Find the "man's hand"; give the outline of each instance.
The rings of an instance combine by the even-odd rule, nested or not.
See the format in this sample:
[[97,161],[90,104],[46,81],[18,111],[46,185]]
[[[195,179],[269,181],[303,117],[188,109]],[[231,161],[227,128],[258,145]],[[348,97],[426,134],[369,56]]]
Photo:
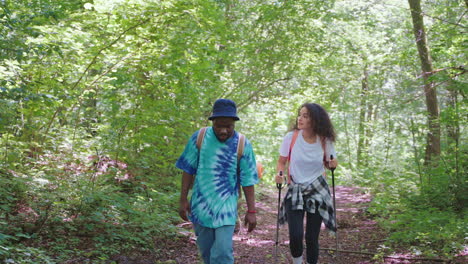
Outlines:
[[179,216],[185,221],[189,221],[188,216],[191,212],[190,211],[190,205],[187,199],[181,199],[180,201],[179,212]]
[[252,232],[255,228],[257,224],[256,219],[256,214],[254,213],[249,213],[247,212],[244,219],[244,225],[247,226],[248,224],[248,232]]
[[193,183],[194,179],[193,175],[188,174],[187,172],[183,171],[182,176],[182,180],[180,198],[179,203],[179,215],[183,220],[188,221],[189,221],[188,217],[191,213],[190,204],[187,198],[188,196],[189,191]]
[[337,167],[338,163],[336,159],[331,159],[329,162],[329,168],[331,169],[335,169]]

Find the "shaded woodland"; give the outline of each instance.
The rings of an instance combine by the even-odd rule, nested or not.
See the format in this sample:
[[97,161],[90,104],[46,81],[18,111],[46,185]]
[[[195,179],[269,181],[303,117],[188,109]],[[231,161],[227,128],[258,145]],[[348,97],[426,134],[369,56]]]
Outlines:
[[[372,197],[361,213],[371,218],[386,236],[374,261],[382,261],[379,255],[398,248],[413,256],[442,259],[448,263],[467,254],[467,130],[467,0],[298,0],[294,1],[242,0],[17,0],[1,0],[0,9],[0,263],[124,263],[115,259],[115,255],[160,256],[170,241],[187,241],[186,230],[177,214],[181,174],[174,165],[190,135],[200,127],[207,126],[212,104],[217,98],[230,98],[238,103],[240,120],[236,126],[253,144],[257,158],[266,168],[258,188],[260,198],[274,190],[273,175],[281,139],[291,126],[299,106],[306,101],[319,103],[328,110],[339,136],[336,145],[340,165],[334,174],[339,185],[360,188]],[[156,263],[177,263],[155,258]]]

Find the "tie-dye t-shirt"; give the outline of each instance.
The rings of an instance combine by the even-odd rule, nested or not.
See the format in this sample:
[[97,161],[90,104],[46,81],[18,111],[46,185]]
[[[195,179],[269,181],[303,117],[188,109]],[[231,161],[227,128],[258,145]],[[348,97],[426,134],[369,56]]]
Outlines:
[[[230,138],[224,142],[220,142],[216,137],[211,126],[206,131],[204,139],[201,146],[200,155],[196,144],[198,131],[193,134],[186,146],[184,151],[176,163],[176,167],[192,175],[196,175],[191,198],[191,211],[190,220],[193,222],[209,228],[217,228],[226,225],[235,225],[237,214],[237,206],[239,181],[236,173],[237,167],[237,156],[238,134],[236,131]],[[240,161],[240,184],[243,186],[251,186],[258,183],[258,178],[255,157],[252,146],[246,138],[244,151]]]

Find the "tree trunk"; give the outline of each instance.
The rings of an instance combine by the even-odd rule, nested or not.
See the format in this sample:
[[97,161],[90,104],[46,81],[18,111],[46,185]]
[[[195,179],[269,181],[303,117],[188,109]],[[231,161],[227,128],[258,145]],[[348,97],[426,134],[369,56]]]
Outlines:
[[421,188],[423,184],[423,180],[420,163],[418,154],[419,152],[417,148],[416,132],[417,130],[416,126],[415,126],[413,118],[411,116],[410,122],[411,126],[410,129],[412,136],[412,140],[415,163],[417,165],[419,178],[420,185],[420,189]]
[[369,87],[368,86],[368,68],[367,63],[364,68],[362,83],[361,97],[360,104],[360,112],[358,132],[358,138],[359,136],[357,151],[357,166],[366,165],[366,155],[363,155],[367,148],[365,144],[366,142],[366,130],[365,128],[366,124],[366,120],[367,100]]
[[368,98],[371,93],[369,85],[368,76],[368,69],[366,69],[366,71],[367,77],[366,75],[367,82],[366,80],[367,88],[367,113],[365,125],[364,135],[365,135],[364,145],[364,149],[362,149],[366,152],[364,164],[367,165],[369,160],[369,158],[371,155],[369,152],[371,143],[372,135],[373,135],[372,128],[373,120],[374,108],[375,101],[369,102],[374,97]]
[[460,159],[460,141],[461,131],[459,119],[460,121],[461,119],[459,111],[458,93],[458,88],[453,83],[453,79],[449,83],[448,92],[449,90],[448,105],[452,110],[454,112],[450,115],[449,119],[443,123],[447,123],[447,128],[446,126],[448,136],[447,140],[449,152],[447,153],[454,159],[454,163],[455,171],[453,177],[450,173],[450,184],[451,188],[450,191],[454,194],[455,198],[456,208],[463,208],[466,203],[466,195],[462,195],[466,193],[466,186],[464,183],[464,178],[460,172],[460,167],[459,163]]
[[[459,116],[458,103],[458,88],[449,86],[448,91],[449,93],[447,105],[454,111],[454,116],[450,118],[448,123],[447,126],[448,140],[448,144],[449,146],[454,145],[458,151],[458,149],[460,140],[460,125],[459,120],[462,118]],[[450,84],[453,82],[451,81],[448,83]]]
[[424,90],[426,98],[426,103],[428,114],[428,126],[429,128],[427,136],[427,142],[425,154],[425,164],[427,165],[432,160],[437,159],[440,155],[441,150],[440,147],[440,134],[439,111],[436,90],[433,82],[429,80],[429,77],[433,71],[433,68],[426,36],[421,8],[420,0],[408,0],[411,12],[413,23],[413,28],[421,64],[422,74],[424,81]]

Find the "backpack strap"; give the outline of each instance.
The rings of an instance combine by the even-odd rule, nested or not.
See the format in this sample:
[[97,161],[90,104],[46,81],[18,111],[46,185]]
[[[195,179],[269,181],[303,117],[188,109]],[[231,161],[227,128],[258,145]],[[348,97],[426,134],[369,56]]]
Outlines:
[[204,137],[206,133],[206,131],[208,127],[205,127],[201,128],[197,136],[196,147],[197,145],[198,150],[202,149],[201,148],[202,143],[204,139]]
[[239,162],[244,152],[245,144],[245,136],[243,134],[239,133],[238,132],[239,138],[238,137],[237,154],[237,159]]
[[[206,132],[206,131],[208,127],[204,127],[200,129],[198,135],[197,134],[196,146],[198,150],[198,159],[197,163],[199,162],[200,156],[200,152],[201,148]],[[190,184],[190,189],[192,188],[195,181],[195,179],[196,175],[193,175],[192,180],[192,181]]]
[[239,194],[239,198],[241,196],[241,192],[240,177],[240,160],[244,152],[245,144],[245,137],[243,134],[239,133],[238,132],[238,136],[237,153],[237,178],[239,186],[239,191],[238,189]]
[[[292,139],[289,150],[288,161],[289,167],[290,165],[291,155],[293,147],[296,141],[299,134],[299,130],[297,129],[296,129],[293,134]],[[288,184],[291,184],[292,181],[291,176],[289,172],[290,171],[288,168]]]

